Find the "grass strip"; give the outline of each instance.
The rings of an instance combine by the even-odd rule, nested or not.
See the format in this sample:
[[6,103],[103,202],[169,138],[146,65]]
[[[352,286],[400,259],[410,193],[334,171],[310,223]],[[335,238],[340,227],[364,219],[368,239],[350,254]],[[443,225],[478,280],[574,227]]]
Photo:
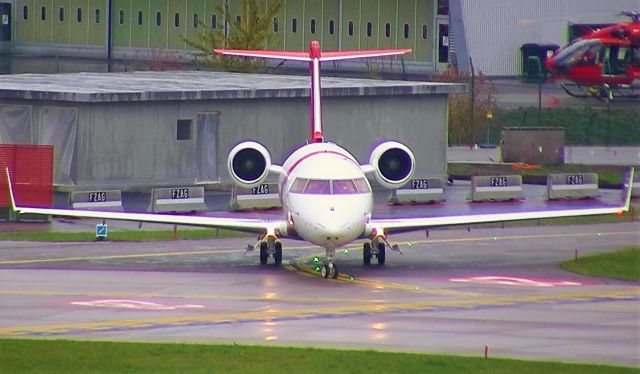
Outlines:
[[[0,233],[0,240],[31,241],[64,242],[87,242],[96,240],[95,233],[90,231],[86,232],[44,231],[23,231],[19,232],[14,232]],[[173,239],[173,230],[148,230],[128,231],[110,231],[108,235],[108,241],[164,241]],[[248,236],[247,234],[229,230],[219,229],[188,229],[177,231],[177,238],[183,240],[211,239],[212,238],[231,238]]]
[[498,358],[482,358],[390,352],[258,346],[148,343],[91,342],[55,340],[0,339],[0,372],[7,373],[155,373],[260,373],[269,374],[294,373],[298,374],[313,373],[456,373],[472,372],[477,373],[578,373],[582,374],[599,373],[638,373],[636,368],[604,365],[515,360]]
[[640,246],[629,247],[612,253],[597,254],[589,255],[573,260],[564,261],[560,265],[563,269],[580,274],[590,276],[625,280],[640,281]]

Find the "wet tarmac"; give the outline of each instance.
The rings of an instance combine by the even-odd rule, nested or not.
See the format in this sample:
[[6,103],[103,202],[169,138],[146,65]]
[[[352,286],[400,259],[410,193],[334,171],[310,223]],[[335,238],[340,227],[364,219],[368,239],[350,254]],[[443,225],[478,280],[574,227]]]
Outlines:
[[640,283],[584,278],[560,269],[557,262],[579,255],[640,243],[640,222],[619,224],[435,231],[427,238],[423,232],[393,236],[390,241],[401,245],[402,253],[389,253],[386,266],[362,266],[361,242],[346,248],[336,256],[340,274],[338,280],[325,280],[316,273],[314,258],[322,256],[322,249],[301,242],[284,241],[284,266],[259,266],[256,254],[246,254],[243,249],[253,238],[137,243],[57,243],[1,242],[0,257],[0,336],[149,341],[229,343],[331,347],[449,353],[481,356],[486,345],[491,356],[640,365]]

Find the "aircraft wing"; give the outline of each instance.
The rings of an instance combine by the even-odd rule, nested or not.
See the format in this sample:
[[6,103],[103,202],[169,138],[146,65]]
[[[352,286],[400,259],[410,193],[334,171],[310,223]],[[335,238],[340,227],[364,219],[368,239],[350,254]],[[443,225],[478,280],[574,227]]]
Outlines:
[[360,50],[346,51],[324,52],[321,54],[320,61],[335,61],[349,59],[367,58],[376,57],[384,57],[398,55],[402,55],[411,53],[411,49],[384,49],[382,50]]
[[619,206],[603,206],[587,208],[531,211],[458,215],[427,217],[403,218],[384,218],[378,219],[372,218],[369,223],[370,227],[379,232],[389,233],[398,232],[405,232],[437,227],[485,223],[540,219],[598,215],[617,214],[621,214],[629,210],[630,206],[632,182],[634,171],[632,167],[630,174],[629,181],[625,182],[625,187],[623,197],[623,203]]
[[93,218],[109,220],[116,220],[140,222],[173,224],[227,229],[245,232],[260,233],[279,231],[283,233],[286,232],[287,221],[283,219],[279,220],[275,220],[244,218],[197,216],[138,213],[110,212],[82,210],[39,208],[17,206],[10,177],[9,169],[7,167],[6,174],[9,187],[12,209],[19,214],[32,214],[47,215],[82,218]]
[[257,50],[250,50],[228,49],[214,49],[213,53],[220,55],[234,56],[241,57],[260,58],[281,59],[301,61],[309,62],[311,59],[308,52],[297,52],[279,51]]

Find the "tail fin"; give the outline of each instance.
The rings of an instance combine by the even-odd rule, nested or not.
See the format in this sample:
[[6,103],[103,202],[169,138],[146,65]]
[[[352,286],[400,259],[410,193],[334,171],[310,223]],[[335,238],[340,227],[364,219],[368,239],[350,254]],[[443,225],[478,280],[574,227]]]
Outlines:
[[322,128],[320,92],[320,63],[324,61],[334,61],[378,57],[384,57],[407,54],[411,52],[411,49],[392,49],[372,50],[321,52],[319,43],[315,40],[310,42],[309,52],[297,52],[254,50],[214,49],[215,54],[230,56],[277,59],[309,62],[311,78],[310,111],[310,142],[324,142]]

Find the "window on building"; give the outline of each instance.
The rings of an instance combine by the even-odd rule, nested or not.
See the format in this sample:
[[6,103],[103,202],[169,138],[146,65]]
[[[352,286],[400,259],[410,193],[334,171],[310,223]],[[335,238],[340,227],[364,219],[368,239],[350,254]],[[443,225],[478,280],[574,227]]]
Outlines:
[[82,22],[82,10],[81,8],[77,8],[76,14],[76,18],[77,22]]
[[98,24],[100,23],[100,9],[96,8],[95,11],[95,23]]
[[63,7],[59,7],[59,21],[62,22],[64,21],[64,9]]
[[335,29],[335,24],[333,19],[329,20],[329,33],[330,35],[334,35]]
[[274,17],[273,22],[273,32],[276,33],[277,33],[279,29],[279,25],[278,18],[276,17]]
[[315,19],[311,19],[310,24],[310,32],[311,34],[315,34],[316,28],[316,21]]
[[292,18],[292,33],[296,33],[297,31],[297,20],[296,18]]
[[180,15],[179,13],[175,13],[174,18],[174,25],[175,27],[179,27],[180,25]]
[[22,16],[23,14],[23,19],[26,20],[28,19],[28,10],[29,10],[27,5],[26,5],[24,6],[23,7],[23,11]]
[[350,20],[348,23],[348,34],[349,36],[353,36],[353,32],[354,28],[353,21]]
[[159,11],[157,11],[156,14],[156,26],[161,26],[162,20],[162,13]]
[[119,10],[119,24],[122,25],[124,24],[125,20],[125,13],[123,9]]
[[192,138],[192,120],[190,119],[178,119],[177,122],[177,127],[176,136],[177,140],[191,140]]
[[41,20],[44,21],[46,20],[46,7],[42,6],[41,9]]
[[372,22],[367,22],[366,33],[368,37],[371,37],[372,35]]
[[199,19],[198,15],[199,14],[195,13],[193,15],[193,27],[196,28],[198,27]]
[[137,16],[137,23],[140,27],[143,23],[143,12],[140,10],[139,9]]
[[422,27],[422,39],[425,40],[427,39],[428,35],[428,26],[425,24],[423,24]]
[[211,27],[212,29],[216,29],[217,27],[217,18],[216,14],[212,14],[211,19]]
[[385,35],[386,37],[390,37],[391,35],[391,27],[390,23],[386,23],[385,26]]
[[409,24],[404,24],[404,28],[403,32],[404,36],[405,39],[409,38],[410,28]]
[[237,15],[236,18],[236,23],[237,25],[241,25],[242,21],[242,17],[239,15]]

